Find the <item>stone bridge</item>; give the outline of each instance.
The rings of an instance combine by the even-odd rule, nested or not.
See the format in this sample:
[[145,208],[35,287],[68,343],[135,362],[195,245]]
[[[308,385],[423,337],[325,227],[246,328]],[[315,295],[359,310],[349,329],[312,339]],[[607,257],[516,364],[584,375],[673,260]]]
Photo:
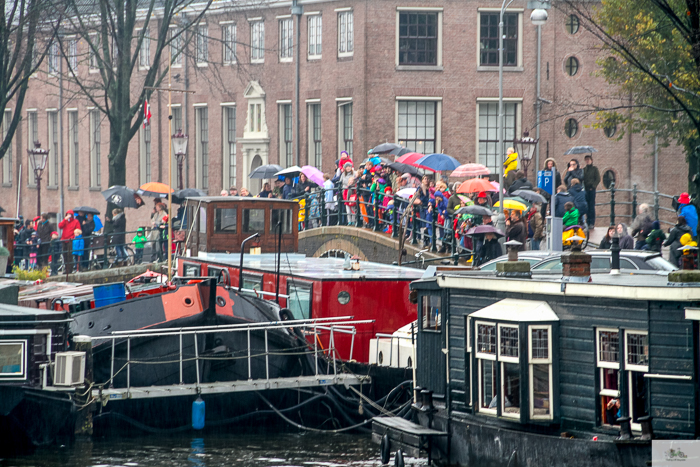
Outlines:
[[[362,228],[343,226],[327,226],[307,230],[299,232],[298,251],[312,257],[333,256],[343,257],[345,253],[358,256],[360,259],[389,264],[398,261],[399,238],[393,238],[386,234]],[[415,248],[420,245],[411,245],[410,241],[406,241],[404,248],[408,254],[402,258],[404,262],[415,260],[415,254],[423,248]],[[441,257],[444,255],[438,255],[428,252],[424,252],[424,259]]]

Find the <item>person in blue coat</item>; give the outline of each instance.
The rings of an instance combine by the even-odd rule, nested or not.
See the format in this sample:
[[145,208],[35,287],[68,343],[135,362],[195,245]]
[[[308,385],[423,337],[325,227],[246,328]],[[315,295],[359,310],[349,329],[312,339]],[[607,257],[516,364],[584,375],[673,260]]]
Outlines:
[[569,189],[569,193],[573,196],[574,200],[574,204],[576,208],[580,214],[579,221],[579,225],[583,225],[583,219],[588,211],[588,204],[586,198],[586,194],[579,180],[575,178],[571,180],[571,185]]
[[684,217],[687,225],[691,228],[693,237],[697,237],[697,233],[698,217],[697,211],[694,205],[690,204],[690,199],[689,194],[684,192],[679,196],[678,203],[679,201],[678,215]]
[[574,203],[574,197],[569,193],[564,185],[562,185],[557,188],[557,192],[555,202],[555,207],[554,211],[557,218],[562,218],[566,212],[564,205],[568,202]]

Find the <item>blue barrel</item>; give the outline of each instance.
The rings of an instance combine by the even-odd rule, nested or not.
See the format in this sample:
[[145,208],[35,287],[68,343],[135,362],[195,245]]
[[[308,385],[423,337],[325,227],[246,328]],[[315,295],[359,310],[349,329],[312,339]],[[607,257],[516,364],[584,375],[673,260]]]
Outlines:
[[205,402],[199,397],[193,402],[192,407],[192,427],[196,430],[200,430],[204,428],[205,424]]
[[95,300],[95,308],[118,303],[126,300],[125,286],[123,282],[113,283],[96,286],[93,287],[93,292]]

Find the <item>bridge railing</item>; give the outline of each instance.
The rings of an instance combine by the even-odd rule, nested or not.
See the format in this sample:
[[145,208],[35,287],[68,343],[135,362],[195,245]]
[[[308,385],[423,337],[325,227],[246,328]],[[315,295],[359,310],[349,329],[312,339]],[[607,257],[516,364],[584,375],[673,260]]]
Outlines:
[[[416,204],[410,210],[410,205],[416,199],[406,199],[395,194],[389,195],[351,186],[349,190],[323,189],[294,198],[300,201],[299,231],[334,225],[371,229],[376,232],[382,232],[394,238],[398,238],[402,230],[409,244],[425,246],[427,251],[434,253],[438,252],[438,244],[442,253],[449,252],[449,259],[456,265],[460,257],[467,258],[472,257],[473,249],[468,247],[463,234],[459,230],[455,231],[453,220],[450,216],[446,216],[441,224],[438,220],[438,213],[432,209]],[[405,262],[401,264],[414,264],[447,259],[445,257],[426,259],[419,256],[416,260]]]
[[622,189],[616,188],[614,181],[609,189],[597,191],[596,196],[601,196],[604,201],[596,203],[597,211],[597,217],[603,217],[606,209],[610,220],[610,225],[615,225],[620,222],[631,221],[635,219],[638,213],[638,207],[643,204],[648,204],[653,211],[653,217],[661,223],[670,226],[676,225],[676,212],[672,207],[673,196],[655,191],[639,190],[636,182],[631,189]]

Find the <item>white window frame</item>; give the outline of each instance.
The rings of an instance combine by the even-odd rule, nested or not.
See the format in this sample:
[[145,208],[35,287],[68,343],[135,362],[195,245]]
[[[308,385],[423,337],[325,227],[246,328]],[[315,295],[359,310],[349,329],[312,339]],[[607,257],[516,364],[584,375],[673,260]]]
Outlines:
[[[352,140],[345,140],[345,113],[344,106],[349,105],[353,105],[353,98],[336,98],[337,110],[337,152],[346,151],[350,154],[351,160],[354,153],[354,123],[351,119],[351,127],[353,134]],[[346,147],[346,141],[352,141],[352,145],[353,147],[351,151],[347,151]],[[354,107],[352,110],[352,116],[354,120]]]
[[47,188],[57,188],[58,186],[59,171],[58,162],[59,135],[58,124],[59,114],[57,109],[47,109],[47,148],[49,152],[47,159],[47,164],[46,168],[47,176]]
[[[479,146],[480,142],[480,104],[487,104],[498,103],[498,98],[484,97],[486,98],[477,98],[476,104],[475,133],[475,152],[477,160],[477,163],[481,163],[487,166],[487,160],[482,162],[480,159],[480,150]],[[510,104],[516,104],[515,121],[515,136],[521,135],[523,108],[523,98],[504,98],[504,116],[505,114],[505,105]],[[508,138],[504,138],[504,149],[501,154],[505,154],[505,150],[511,143],[508,142]]]
[[474,366],[471,362],[472,345],[471,332],[471,324],[472,318],[467,314],[465,322],[466,329],[465,336],[465,345],[466,353],[469,354],[467,358],[469,362],[468,388],[469,398],[469,406],[473,408],[473,392],[472,388],[473,382],[473,366]]
[[251,54],[250,63],[264,63],[265,49],[265,24],[262,18],[249,20],[251,39]]
[[220,22],[222,33],[222,56],[224,65],[232,65],[237,63],[236,52],[237,26],[235,22],[230,21],[230,22]]
[[[183,54],[184,34],[181,29],[178,25],[169,25],[170,45],[170,55],[169,59],[171,62],[171,67],[176,68],[182,67]],[[176,38],[172,39],[175,34],[179,34]]]
[[441,136],[442,124],[441,125],[442,117],[442,109],[443,105],[441,96],[397,96],[395,99],[396,103],[395,104],[395,141],[399,142],[399,108],[400,102],[413,101],[422,101],[435,102],[436,106],[435,113],[435,152],[441,152],[442,150]]
[[[222,109],[222,150],[223,158],[222,162],[223,170],[223,178],[222,187],[232,186],[236,186],[237,168],[237,156],[236,139],[235,134],[237,130],[238,123],[235,103],[226,103],[221,105]],[[228,137],[230,129],[229,126],[229,112],[233,110],[234,120],[234,127],[233,154],[231,154],[231,142]],[[231,163],[233,160],[233,166]],[[231,181],[233,178],[233,184]]]
[[[549,420],[553,419],[553,386],[552,329],[552,325],[528,325],[527,329],[528,335],[528,354],[529,376],[528,388],[529,396],[529,418],[535,420]],[[549,415],[534,415],[534,392],[533,365],[548,365],[549,373]],[[533,358],[532,351],[532,330],[547,330],[548,342],[548,358]]]
[[[441,71],[443,68],[443,7],[397,7],[396,16],[395,39],[395,64],[396,70],[415,71],[427,70],[430,71]],[[429,13],[437,13],[437,56],[435,65],[409,65],[411,64],[400,65],[400,59],[399,49],[400,43],[400,15],[402,12]]]
[[[316,60],[322,58],[322,16],[320,12],[316,12],[307,16],[307,35],[308,39],[307,56],[309,60]],[[314,50],[312,54],[311,50],[312,46]]]
[[[293,151],[294,142],[293,137],[293,129],[294,113],[291,100],[278,100],[279,130],[279,146],[280,152],[279,157],[280,165],[284,167],[289,167],[293,165],[294,154]],[[292,133],[290,142],[292,147],[290,153],[287,153],[287,129],[286,125],[287,119],[287,109],[291,115],[291,128],[289,129]]]
[[[482,361],[486,360],[494,362],[497,361],[498,349],[498,335],[496,341],[496,348],[494,354],[484,353],[478,351],[478,329],[479,325],[492,326],[498,334],[498,328],[496,322],[481,321],[475,320],[474,324],[475,336],[475,340],[474,344],[475,348],[475,357],[477,361],[478,387],[478,399],[479,405],[477,407],[478,412],[483,413],[497,415],[497,408],[495,409],[482,408],[480,403],[483,397],[482,390],[483,386],[482,377]],[[494,371],[498,371],[498,365],[495,365]],[[500,391],[496,387],[496,392],[497,396]]]
[[[139,70],[146,70],[150,69],[150,41],[149,32],[147,29],[144,34],[143,38],[139,52]],[[139,34],[140,35],[143,29],[137,29],[137,38]]]
[[[38,131],[38,113],[37,109],[27,109],[27,124],[28,148],[33,148],[35,141],[39,140]],[[36,188],[36,182],[34,174],[32,170],[27,170],[28,182],[28,187]],[[27,168],[31,168],[31,164],[28,160]]]
[[69,175],[69,187],[76,188],[79,186],[79,171],[77,170],[79,167],[79,124],[78,113],[77,109],[68,109],[67,113],[68,119],[68,143],[69,167],[68,171]]
[[[93,108],[89,108],[90,134],[90,188],[97,188],[101,187],[101,126],[100,110]],[[96,141],[96,136],[99,136],[99,141]]]
[[78,61],[78,39],[74,37],[67,38],[69,42],[68,49],[68,61],[70,69],[73,74],[77,73]]
[[4,340],[0,341],[0,345],[20,345],[22,354],[21,363],[21,373],[0,373],[0,381],[17,380],[25,380],[27,377],[27,363],[28,357],[27,352],[28,348],[28,344],[27,340],[21,339],[15,340]]
[[195,43],[196,47],[196,65],[199,67],[204,67],[208,66],[209,57],[208,50],[208,25],[205,23],[198,24],[196,34],[197,34]]
[[[599,396],[620,397],[619,384],[618,382],[618,390],[603,389],[603,374],[602,369],[613,369],[618,370],[618,376],[620,370],[619,359],[617,363],[613,362],[601,361],[600,356],[600,336],[601,332],[610,332],[619,333],[619,329],[611,328],[596,328],[596,338],[595,342],[596,348],[596,365],[599,370],[600,376],[600,387]],[[618,356],[621,349],[618,341]]]
[[636,330],[629,330],[625,329],[623,334],[624,338],[624,348],[625,370],[627,374],[625,384],[627,384],[628,404],[628,412],[630,417],[632,430],[641,431],[641,424],[633,422],[633,401],[631,396],[632,390],[632,373],[649,373],[649,365],[637,365],[628,363],[628,343],[627,338],[628,334],[642,335],[647,336],[647,350],[648,348],[648,331]]
[[90,42],[95,48],[91,47],[89,43],[87,44],[88,50],[88,63],[89,73],[99,73],[99,60],[100,40],[100,36],[96,33],[90,33],[88,36]]
[[[12,186],[13,178],[13,152],[12,144],[10,144],[6,153],[2,160],[3,171],[2,182],[2,186]],[[2,131],[3,139],[6,138],[12,120],[13,114],[11,109],[5,109],[2,126]]]
[[[354,55],[354,17],[353,10],[348,8],[349,9],[336,9],[337,15],[337,51],[338,57],[350,57]],[[344,29],[340,26],[344,24]]]
[[291,16],[279,17],[278,22],[279,52],[278,54],[280,62],[292,62],[294,53],[294,22]]
[[[207,105],[195,105],[196,149],[195,147],[196,163],[196,188],[207,191],[209,187],[208,166],[209,168],[209,145],[211,141],[210,132],[211,134],[211,127],[208,116],[208,109]],[[203,110],[207,110],[207,146],[206,155],[207,163],[204,164],[204,156],[202,134],[202,127],[201,123]],[[207,178],[204,177],[204,165],[207,166]]]
[[[518,14],[518,32],[517,55],[517,64],[514,66],[504,66],[503,69],[506,72],[520,72],[524,71],[523,64],[523,35],[524,31],[523,26],[523,8],[509,8],[505,10],[505,14]],[[481,55],[481,37],[480,33],[481,17],[481,13],[500,13],[500,8],[478,8],[476,28],[477,33],[476,50],[476,61],[477,71],[498,71],[500,67],[492,65],[481,65],[480,59]]]
[[[500,385],[502,387],[504,380],[504,364],[507,363],[516,364],[520,369],[520,329],[518,325],[510,324],[498,323],[497,328],[497,344],[496,342],[497,359],[499,363],[498,367],[500,371]],[[518,333],[518,357],[506,356],[501,354],[501,329],[505,328],[516,329]],[[505,393],[500,386],[498,389],[497,392],[501,406],[501,413],[503,417],[520,419],[522,407],[519,407],[518,413],[507,413],[505,410]]]
[[52,40],[51,44],[49,45],[47,57],[47,61],[48,73],[51,75],[55,75],[59,73],[60,69],[60,65],[59,61],[60,59],[59,44],[57,40]]
[[[307,142],[308,146],[309,164],[321,169],[322,169],[323,139],[323,132],[322,111],[320,99],[306,100],[307,108],[307,123],[308,133]],[[316,112],[320,113],[320,127],[321,139],[319,140],[321,148],[321,153],[317,154],[316,150],[315,129],[315,122]]]

